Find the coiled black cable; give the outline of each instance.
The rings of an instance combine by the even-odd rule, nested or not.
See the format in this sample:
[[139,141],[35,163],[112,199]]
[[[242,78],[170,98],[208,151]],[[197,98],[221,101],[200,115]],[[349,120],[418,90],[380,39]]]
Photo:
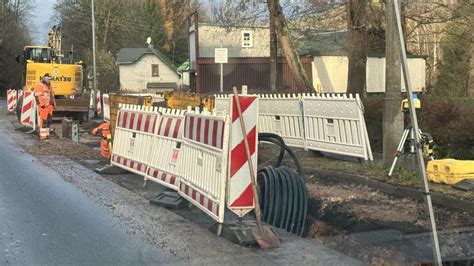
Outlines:
[[[257,176],[263,220],[269,224],[283,229],[289,232],[302,236],[304,231],[308,204],[308,195],[305,184],[301,165],[298,159],[292,150],[286,145],[281,137],[271,133],[259,133],[259,140],[273,143],[280,146],[280,152],[275,166],[268,166],[259,170]],[[286,151],[295,162],[298,173],[291,169],[285,166],[281,166]]]
[[277,145],[280,146],[280,150],[279,155],[275,164],[275,168],[281,166],[283,161],[285,152],[287,152],[293,160],[296,166],[297,170],[297,171],[300,175],[304,175],[302,167],[300,162],[296,155],[291,148],[286,145],[283,139],[279,136],[275,134],[271,133],[259,133],[258,136],[258,140],[261,141],[269,142]]

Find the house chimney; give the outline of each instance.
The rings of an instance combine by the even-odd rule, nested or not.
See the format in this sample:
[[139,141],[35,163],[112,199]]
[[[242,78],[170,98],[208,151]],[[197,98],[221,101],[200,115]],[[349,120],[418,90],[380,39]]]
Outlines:
[[152,39],[151,41],[151,37],[148,37],[146,41],[147,44],[149,49],[152,50],[153,50],[153,45],[151,43]]

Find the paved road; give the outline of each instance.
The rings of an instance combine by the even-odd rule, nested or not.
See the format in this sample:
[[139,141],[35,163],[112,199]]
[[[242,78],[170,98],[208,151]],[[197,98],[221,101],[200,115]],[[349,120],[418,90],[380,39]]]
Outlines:
[[[175,259],[164,256],[137,238],[126,234],[124,227],[102,207],[97,204],[66,182],[56,173],[37,163],[34,157],[24,154],[15,146],[4,132],[0,132],[0,265],[11,264],[42,264],[119,265],[172,263]],[[4,119],[0,123],[8,123]]]

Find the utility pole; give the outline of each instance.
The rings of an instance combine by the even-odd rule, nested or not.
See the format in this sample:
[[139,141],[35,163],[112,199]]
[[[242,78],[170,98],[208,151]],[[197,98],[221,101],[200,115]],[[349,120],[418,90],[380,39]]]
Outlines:
[[95,96],[95,92],[97,89],[97,79],[96,58],[96,48],[95,21],[95,13],[94,0],[92,0],[91,3],[92,26],[92,34],[93,64],[93,92],[91,92],[91,96],[93,100],[93,104],[94,112],[96,112],[97,108],[97,102]]
[[396,19],[394,15],[394,4],[391,0],[386,2],[386,30],[385,39],[386,47],[385,58],[386,62],[385,77],[386,77],[385,84],[384,106],[383,117],[383,161],[385,165],[390,165],[393,159],[393,153],[396,149],[403,132],[404,122],[404,116],[401,110],[401,103],[402,99],[401,88],[401,72],[399,42],[396,26]]
[[419,176],[423,182],[424,193],[428,209],[432,236],[432,245],[434,257],[436,265],[442,266],[442,261],[438,236],[430,192],[429,185],[427,180],[421,136],[418,133],[419,129],[412,91],[410,75],[409,75],[405,45],[401,20],[401,15],[398,0],[393,0],[397,29],[400,53],[400,57],[402,65],[402,71],[404,79],[404,84],[407,92],[412,129],[415,133],[414,136],[418,162]]

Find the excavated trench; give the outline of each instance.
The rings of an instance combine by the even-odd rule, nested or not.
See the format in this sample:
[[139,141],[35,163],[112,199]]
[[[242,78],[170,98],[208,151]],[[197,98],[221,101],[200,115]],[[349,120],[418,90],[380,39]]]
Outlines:
[[[350,177],[340,173],[333,176],[327,173],[322,173],[316,169],[305,169],[305,181],[308,192],[308,209],[305,229],[302,235],[308,239],[322,243],[328,247],[371,264],[413,264],[428,263],[432,262],[429,234],[429,222],[423,197],[413,197],[414,193],[404,193],[402,188],[396,187],[389,188],[385,185],[375,185],[367,180]],[[439,195],[438,199],[434,198],[435,206],[435,214],[439,229],[444,233],[440,236],[444,258],[449,261],[467,261],[474,258],[474,204],[446,199]],[[26,150],[34,154],[50,154],[54,152],[87,164],[87,160],[101,161],[99,153],[84,145],[66,145],[69,149],[65,149],[64,140],[57,140],[44,147],[40,146]],[[259,168],[273,164],[278,154],[273,150],[268,151],[260,146],[259,155]],[[284,164],[296,170],[294,163]],[[151,195],[153,191],[145,191]],[[94,168],[93,164],[87,167]]]

